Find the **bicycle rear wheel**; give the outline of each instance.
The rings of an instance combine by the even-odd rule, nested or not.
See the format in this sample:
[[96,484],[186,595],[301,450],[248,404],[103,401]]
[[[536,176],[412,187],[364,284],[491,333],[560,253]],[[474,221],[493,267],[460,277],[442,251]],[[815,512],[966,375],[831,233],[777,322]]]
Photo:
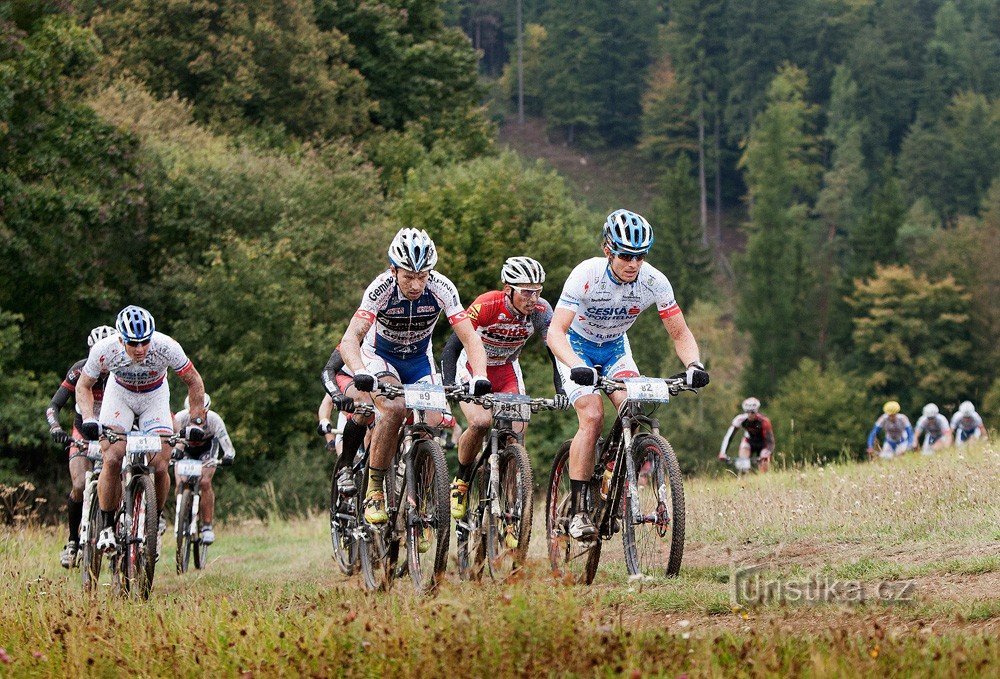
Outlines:
[[682,479],[676,457],[669,443],[657,434],[643,434],[634,439],[631,449],[636,477],[629,480],[629,490],[636,495],[638,514],[637,518],[627,492],[622,501],[623,527],[623,543],[626,565],[630,574],[658,577],[678,575],[683,555],[685,511]]
[[177,516],[176,537],[176,566],[178,574],[184,574],[188,569],[192,548],[190,524],[192,511],[193,495],[190,488],[184,488],[179,503],[180,508]]
[[144,474],[133,478],[126,495],[126,512],[131,518],[124,557],[124,583],[126,591],[148,599],[152,585],[156,558],[156,545],[158,534],[158,515],[155,492],[152,475]]
[[568,583],[589,584],[593,582],[600,558],[602,542],[599,538],[589,542],[576,541],[569,534],[570,511],[572,492],[569,469],[569,451],[571,441],[566,441],[560,448],[555,457],[548,487],[546,503],[546,528],[550,563],[556,578]]
[[487,507],[487,551],[490,573],[494,579],[502,579],[522,566],[526,559],[531,533],[533,509],[533,477],[528,453],[522,445],[513,442],[501,452],[499,463],[500,478],[499,487],[499,516],[495,516]]
[[87,539],[82,545],[81,574],[84,591],[95,591],[99,581],[102,562],[102,552],[96,548],[96,544],[101,526],[99,505],[96,488],[96,483],[92,484],[89,514],[85,519],[88,523]]
[[[426,592],[433,589],[446,569],[451,527],[448,470],[443,451],[438,443],[432,440],[423,440],[415,443],[411,463],[414,471],[415,487],[406,491],[407,504],[399,510],[404,513],[409,572],[415,588],[419,592]],[[411,497],[415,500],[415,507],[408,504]]]
[[481,465],[475,470],[469,486],[466,518],[456,524],[457,559],[460,578],[464,580],[479,580],[483,572],[486,556],[486,538],[488,506],[486,502],[486,484],[487,470],[485,465]]

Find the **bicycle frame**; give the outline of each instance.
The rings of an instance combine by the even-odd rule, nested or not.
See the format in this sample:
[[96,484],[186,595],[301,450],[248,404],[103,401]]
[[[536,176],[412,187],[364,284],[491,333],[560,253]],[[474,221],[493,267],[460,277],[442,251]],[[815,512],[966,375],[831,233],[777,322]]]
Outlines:
[[[642,413],[640,404],[626,399],[619,409],[617,417],[595,463],[595,476],[602,471],[611,455],[612,447],[617,446],[615,453],[615,470],[611,481],[607,499],[602,507],[597,524],[599,537],[605,540],[611,539],[614,534],[614,520],[622,499],[622,493],[628,493],[633,521],[637,523],[642,520],[637,494],[631,492],[631,479],[636,478],[635,462],[632,456],[628,454],[640,426],[646,425],[651,433],[659,435],[659,421]],[[622,468],[627,473],[621,474]]]

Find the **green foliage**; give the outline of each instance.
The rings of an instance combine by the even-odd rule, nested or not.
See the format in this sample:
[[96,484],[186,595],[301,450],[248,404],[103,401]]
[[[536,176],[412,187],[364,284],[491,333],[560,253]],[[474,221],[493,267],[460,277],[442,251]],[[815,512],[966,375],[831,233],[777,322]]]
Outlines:
[[494,157],[486,157],[441,168],[426,166],[414,172],[401,196],[395,215],[400,224],[428,230],[439,251],[439,269],[454,281],[465,301],[498,286],[500,268],[507,257],[523,254],[537,257],[546,269],[546,290],[555,296],[572,268],[590,253],[598,254],[600,216],[589,213],[573,201],[563,180],[540,164],[529,165],[512,153],[506,152]]
[[812,347],[813,330],[810,309],[814,280],[808,257],[806,235],[810,227],[808,201],[816,190],[819,172],[814,139],[810,132],[813,109],[804,101],[807,79],[803,70],[785,65],[771,84],[768,108],[756,119],[740,163],[746,173],[750,206],[749,240],[739,271],[745,277],[737,319],[741,327],[751,335],[751,366],[744,378],[747,390],[765,398],[774,392],[778,382]]
[[969,323],[970,295],[950,276],[935,282],[922,275],[916,275],[909,266],[879,266],[871,281],[858,280],[849,303],[854,311],[853,334],[857,361],[866,385],[876,398],[893,397],[905,404],[931,402],[958,403],[976,380],[964,368],[971,345]]
[[676,299],[686,308],[696,300],[707,296],[712,275],[711,253],[702,243],[700,226],[698,222],[698,186],[692,175],[692,165],[686,155],[682,155],[662,178],[660,194],[653,204],[650,220],[656,235],[656,247],[650,252],[649,261],[666,274],[672,285]]
[[[21,316],[0,309],[0,393],[4,394],[0,402],[0,451],[24,449],[44,444],[47,440],[47,428],[43,415],[48,400],[41,382],[35,373],[21,369],[22,359],[21,350],[23,346],[20,331]],[[44,375],[48,382],[55,383],[49,374]]]
[[[544,65],[542,61],[542,48],[548,37],[547,29],[539,24],[529,23],[524,26],[522,67],[523,71],[524,101],[524,110],[527,115],[539,115],[543,114],[544,88]],[[504,67],[499,84],[505,103],[504,109],[516,110],[518,91],[516,64],[516,57]]]
[[865,387],[852,376],[841,372],[832,366],[823,367],[809,359],[803,359],[797,368],[783,379],[777,393],[767,409],[775,431],[776,449],[790,460],[797,462],[829,461],[835,459],[842,453],[858,450],[869,425],[870,404]]
[[684,153],[697,152],[697,126],[689,107],[692,85],[678,76],[669,57],[665,56],[651,69],[649,86],[643,97],[642,134],[637,148],[655,161],[669,161]]

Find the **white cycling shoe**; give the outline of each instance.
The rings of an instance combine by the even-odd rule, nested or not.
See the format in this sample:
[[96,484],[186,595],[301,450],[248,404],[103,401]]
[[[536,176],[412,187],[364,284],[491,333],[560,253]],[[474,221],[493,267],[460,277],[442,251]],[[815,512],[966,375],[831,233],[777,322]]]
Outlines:
[[210,526],[203,526],[201,532],[201,540],[202,544],[207,545],[211,545],[215,540],[215,536],[213,528]]
[[105,527],[99,534],[96,546],[99,551],[106,552],[114,552],[117,548],[117,543],[113,527]]
[[576,540],[581,541],[591,541],[595,539],[597,531],[588,513],[584,512],[578,512],[571,519],[568,529],[570,536]]
[[77,542],[72,540],[67,542],[60,555],[60,563],[62,567],[67,569],[75,567],[77,564],[79,553],[79,546]]

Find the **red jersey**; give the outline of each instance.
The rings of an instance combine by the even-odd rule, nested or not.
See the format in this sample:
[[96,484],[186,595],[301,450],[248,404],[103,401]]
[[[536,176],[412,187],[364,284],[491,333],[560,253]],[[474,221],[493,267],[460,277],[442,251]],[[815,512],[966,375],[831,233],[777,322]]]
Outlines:
[[522,348],[536,330],[544,341],[553,312],[549,303],[540,297],[531,313],[524,315],[518,313],[513,307],[507,294],[499,290],[494,290],[480,295],[467,310],[467,314],[481,338],[486,352],[488,366],[498,366],[516,361]]

